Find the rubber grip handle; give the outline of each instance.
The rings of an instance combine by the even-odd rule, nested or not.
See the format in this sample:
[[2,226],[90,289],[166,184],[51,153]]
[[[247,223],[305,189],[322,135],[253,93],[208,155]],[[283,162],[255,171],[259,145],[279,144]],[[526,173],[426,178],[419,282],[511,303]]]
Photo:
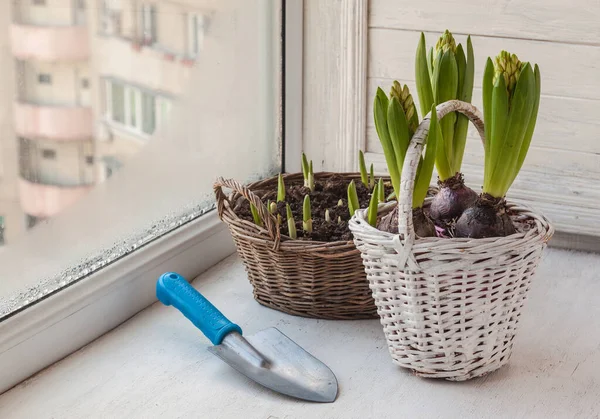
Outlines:
[[180,311],[187,318],[215,345],[219,345],[226,335],[234,331],[242,334],[241,328],[237,325],[229,320],[200,293],[195,289],[180,275],[174,272],[167,272],[158,279],[156,287],[156,294],[158,299],[165,305],[171,305]]

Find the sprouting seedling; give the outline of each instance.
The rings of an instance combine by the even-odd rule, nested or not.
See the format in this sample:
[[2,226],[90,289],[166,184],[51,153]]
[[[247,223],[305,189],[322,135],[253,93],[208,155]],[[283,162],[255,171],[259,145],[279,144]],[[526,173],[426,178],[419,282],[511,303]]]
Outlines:
[[343,223],[342,222],[341,216],[338,216],[337,223],[339,224]]
[[307,232],[312,232],[312,221],[311,206],[310,199],[309,195],[306,195],[304,199],[303,206],[303,230]]
[[284,180],[282,174],[280,173],[278,177],[277,201],[277,202],[281,202],[285,201],[286,196],[286,192]]
[[330,214],[329,209],[326,209],[325,214],[325,221],[329,223],[330,222],[331,222]]
[[302,157],[301,162],[304,184],[305,187],[308,187],[309,164],[305,153],[302,153]]
[[363,152],[359,149],[359,170],[362,183],[367,187],[369,187],[369,180]]
[[315,184],[313,168],[313,164],[312,159],[309,164],[308,181],[308,188],[313,192],[315,188]]
[[263,226],[263,223],[258,213],[258,211],[256,207],[253,203],[250,203],[250,208],[254,222],[257,225],[261,227]]
[[271,214],[275,214],[277,211],[277,204],[274,202],[270,201],[268,205],[269,211]]
[[286,204],[286,210],[287,220],[289,235],[292,239],[296,239],[297,237],[297,233],[295,225],[295,221],[289,204],[290,203]]
[[367,216],[367,221],[371,226],[376,227],[377,219],[377,215],[379,199],[379,184],[377,184],[374,189],[370,201]]
[[339,199],[337,205],[338,206],[340,207],[343,206],[343,200],[341,199]]
[[378,196],[379,202],[385,202],[385,192],[383,180],[384,179],[380,178],[377,186]]
[[347,194],[348,192],[348,204],[350,216],[352,217],[356,211],[357,210],[359,209],[359,202],[355,184],[353,179],[349,184]]
[[371,162],[370,169],[369,188],[372,189],[375,187],[375,181],[374,170],[374,166]]

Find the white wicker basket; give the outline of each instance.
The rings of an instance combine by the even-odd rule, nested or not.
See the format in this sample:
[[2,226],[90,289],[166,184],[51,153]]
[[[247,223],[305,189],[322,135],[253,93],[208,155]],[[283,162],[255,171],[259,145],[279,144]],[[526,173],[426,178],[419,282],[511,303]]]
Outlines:
[[[412,222],[412,195],[416,169],[429,128],[429,114],[420,125],[411,142],[403,170],[399,208],[399,235],[387,233],[370,226],[365,219],[365,210],[357,212],[349,223],[357,247],[361,252],[365,268],[393,361],[399,365],[410,369],[420,376],[460,381],[484,375],[505,365],[509,360],[520,315],[533,276],[547,242],[553,234],[553,228],[545,217],[523,206],[509,203],[514,220],[523,224],[517,233],[506,237],[477,239],[441,238],[416,238]],[[449,101],[437,106],[438,119],[455,110],[465,114],[476,126],[483,140],[483,123],[478,110],[470,104],[458,101]]]

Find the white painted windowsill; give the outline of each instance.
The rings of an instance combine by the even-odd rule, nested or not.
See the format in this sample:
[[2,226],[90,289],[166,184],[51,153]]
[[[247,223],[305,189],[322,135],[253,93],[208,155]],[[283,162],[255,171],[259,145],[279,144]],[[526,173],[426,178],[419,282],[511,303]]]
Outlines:
[[290,399],[255,385],[206,350],[209,341],[175,309],[156,303],[108,334],[0,396],[0,417],[5,418],[222,418],[415,418],[454,417],[494,418],[597,417],[600,413],[600,328],[597,323],[600,316],[600,256],[552,249],[545,254],[526,306],[510,364],[485,378],[459,383],[420,379],[392,364],[378,320],[356,321],[325,321],[289,316],[261,306],[253,300],[251,288],[239,259],[232,255],[197,278],[193,284],[248,334],[274,325],[330,367],[336,375],[340,386],[338,398],[333,404],[314,404]]

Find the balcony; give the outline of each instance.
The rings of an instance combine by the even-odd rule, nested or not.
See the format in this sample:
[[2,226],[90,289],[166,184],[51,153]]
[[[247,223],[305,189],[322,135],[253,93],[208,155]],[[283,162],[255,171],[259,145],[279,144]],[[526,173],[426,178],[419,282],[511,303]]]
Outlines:
[[93,117],[91,108],[83,107],[70,107],[42,105],[29,103],[17,102],[14,107],[15,111],[15,129],[18,136],[30,138],[40,138],[49,139],[57,141],[74,141],[89,140],[93,135]]
[[90,52],[88,30],[85,26],[36,26],[17,24],[11,24],[11,34],[12,52],[15,57],[22,60],[35,59],[46,61],[78,61],[88,59]]
[[71,205],[81,198],[90,191],[93,185],[75,186],[71,186],[67,187],[34,183],[21,178],[19,181],[19,190],[21,206],[23,210],[26,214],[41,218],[52,217]]

